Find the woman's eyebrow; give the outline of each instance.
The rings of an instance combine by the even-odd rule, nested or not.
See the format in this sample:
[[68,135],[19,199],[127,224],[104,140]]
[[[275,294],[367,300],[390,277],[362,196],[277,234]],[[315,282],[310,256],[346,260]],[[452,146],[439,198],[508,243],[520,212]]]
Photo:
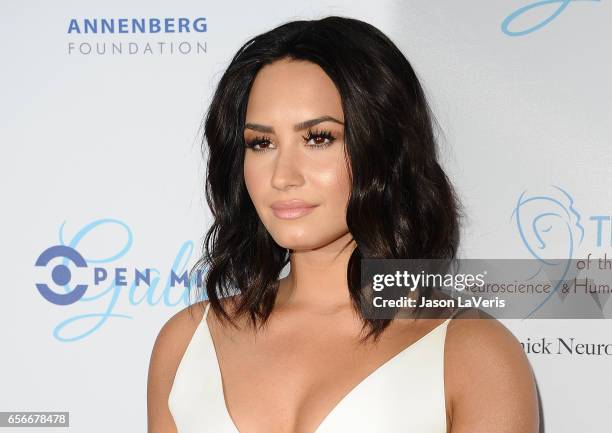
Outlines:
[[[294,131],[300,131],[306,129],[315,125],[322,122],[329,121],[335,122],[339,124],[343,125],[344,123],[337,119],[333,117],[328,115],[323,116],[301,122],[294,125]],[[252,123],[245,123],[245,129],[249,129],[261,132],[268,133],[274,133],[274,128],[270,126],[260,124]]]

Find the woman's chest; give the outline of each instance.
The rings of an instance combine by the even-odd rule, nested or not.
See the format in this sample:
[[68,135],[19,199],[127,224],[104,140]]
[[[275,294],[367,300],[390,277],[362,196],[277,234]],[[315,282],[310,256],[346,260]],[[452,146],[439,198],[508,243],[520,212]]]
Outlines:
[[[323,327],[304,331],[270,332],[253,337],[246,335],[213,335],[218,365],[222,381],[224,405],[237,431],[245,433],[273,432],[323,433],[328,426],[337,423],[357,423],[361,426],[390,424],[399,425],[419,423],[418,419],[405,420],[388,418],[413,413],[439,424],[445,413],[444,406],[443,369],[435,339],[429,344],[420,344],[412,348],[421,331],[408,332],[404,329],[392,329],[377,342],[361,343],[357,336]],[[428,417],[423,405],[435,415]]]

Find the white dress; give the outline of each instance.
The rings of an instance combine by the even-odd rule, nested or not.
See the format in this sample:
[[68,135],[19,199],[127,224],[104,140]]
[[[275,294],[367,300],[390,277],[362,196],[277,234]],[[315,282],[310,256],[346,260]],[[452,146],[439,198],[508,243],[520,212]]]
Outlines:
[[[446,417],[444,383],[444,346],[447,327],[450,317],[428,333],[377,368],[347,394],[332,410],[313,433],[446,433]],[[206,318],[211,304],[207,304],[203,318],[197,328],[179,364],[169,396],[168,404],[179,433],[240,433],[228,412],[223,393],[222,379],[217,357]]]

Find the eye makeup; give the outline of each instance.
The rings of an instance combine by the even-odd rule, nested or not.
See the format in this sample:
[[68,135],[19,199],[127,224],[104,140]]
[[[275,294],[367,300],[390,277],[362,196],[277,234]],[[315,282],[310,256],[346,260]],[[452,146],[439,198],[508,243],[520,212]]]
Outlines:
[[[301,137],[308,143],[312,140],[315,140],[315,144],[307,144],[308,147],[319,149],[325,148],[331,145],[336,140],[336,136],[329,130],[317,130],[309,129],[306,136]],[[266,135],[261,135],[246,141],[246,148],[250,149],[256,152],[264,152],[270,150],[271,138]],[[263,148],[262,145],[269,146]],[[322,140],[324,142],[316,142]]]

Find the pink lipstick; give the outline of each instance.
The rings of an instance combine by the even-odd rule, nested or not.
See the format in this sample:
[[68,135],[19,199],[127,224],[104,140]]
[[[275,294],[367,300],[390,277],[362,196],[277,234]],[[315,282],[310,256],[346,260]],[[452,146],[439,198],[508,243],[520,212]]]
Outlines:
[[291,219],[298,218],[307,214],[311,212],[317,206],[304,201],[295,199],[296,200],[280,201],[274,202],[271,207],[275,216],[282,219]]

